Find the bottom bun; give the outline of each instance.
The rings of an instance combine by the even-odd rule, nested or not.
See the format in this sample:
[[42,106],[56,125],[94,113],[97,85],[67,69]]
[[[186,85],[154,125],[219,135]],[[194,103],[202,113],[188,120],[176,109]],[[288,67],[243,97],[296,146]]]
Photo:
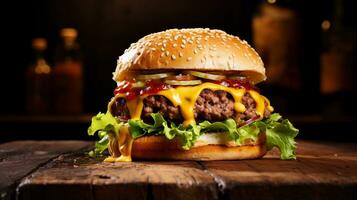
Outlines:
[[185,150],[181,149],[179,144],[178,144],[177,140],[169,140],[162,136],[145,136],[135,140],[132,147],[132,156],[134,159],[151,160],[235,160],[250,159],[254,159],[262,157],[266,154],[265,139],[259,141],[255,144],[250,144],[239,146],[232,147],[228,147],[224,145],[211,144],[202,146],[194,147],[189,150]]

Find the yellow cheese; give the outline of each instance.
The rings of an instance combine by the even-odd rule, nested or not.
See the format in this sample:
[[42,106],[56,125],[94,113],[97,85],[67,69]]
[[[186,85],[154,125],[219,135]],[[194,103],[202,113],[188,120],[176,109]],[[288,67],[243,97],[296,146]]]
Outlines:
[[[187,126],[190,124],[195,124],[194,111],[195,103],[203,89],[220,90],[225,91],[232,95],[235,102],[234,104],[234,108],[237,113],[241,113],[245,112],[246,108],[241,102],[244,95],[247,91],[249,93],[256,103],[256,112],[262,119],[264,115],[265,105],[265,101],[270,112],[274,109],[270,106],[270,102],[263,96],[254,90],[238,89],[228,87],[212,83],[207,82],[196,86],[181,86],[161,91],[156,94],[150,94],[153,95],[161,95],[165,97],[172,102],[175,107],[179,106],[182,115],[184,120],[183,125]],[[129,130],[127,126],[122,126],[126,128],[121,128],[119,132],[118,145],[121,156],[118,158],[109,157],[104,161],[108,162],[127,161],[131,161],[131,148],[133,140],[130,135]],[[127,104],[131,119],[140,119],[143,108],[143,99],[150,95],[146,95],[138,96],[131,100],[127,100]],[[125,94],[117,94],[108,105],[108,110],[110,110],[111,105],[115,102],[117,98],[126,98]]]
[[119,150],[121,154],[120,157],[116,158],[115,158],[111,156],[105,159],[104,161],[107,162],[129,162],[132,160],[131,157],[131,151],[132,147],[133,139],[130,134],[128,125],[122,125],[119,130],[119,134],[116,139],[117,139]]
[[270,102],[265,96],[261,95],[261,96],[265,101],[267,104],[267,109],[271,112],[275,111],[274,110],[274,109],[270,104]]
[[248,92],[252,98],[253,98],[256,103],[256,113],[259,115],[260,119],[263,118],[264,114],[265,105],[264,100],[261,95],[257,92],[253,90],[252,90],[248,91]]

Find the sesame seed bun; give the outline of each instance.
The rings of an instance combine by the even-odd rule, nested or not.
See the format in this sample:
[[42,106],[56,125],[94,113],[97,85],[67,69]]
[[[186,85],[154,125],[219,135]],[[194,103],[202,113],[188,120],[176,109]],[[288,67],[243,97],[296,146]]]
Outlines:
[[120,81],[129,74],[136,71],[177,70],[217,71],[227,73],[238,73],[247,77],[251,82],[256,83],[260,82],[266,79],[264,66],[262,60],[256,52],[246,41],[242,40],[235,36],[230,35],[220,30],[214,30],[197,28],[195,29],[173,29],[148,35],[142,38],[137,42],[132,44],[118,60],[117,67],[113,75],[114,81]]
[[[153,160],[230,160],[253,159],[262,157],[266,154],[265,139],[265,134],[260,134],[258,141],[254,143],[248,141],[244,144],[240,146],[227,146],[222,144],[212,143],[208,143],[206,142],[203,146],[202,144],[194,147],[189,150],[183,150],[181,149],[178,141],[174,139],[170,141],[163,136],[145,136],[137,139],[133,142],[132,151],[132,156],[134,159]],[[223,135],[223,132],[218,134]],[[215,134],[213,133],[207,133],[210,134]]]

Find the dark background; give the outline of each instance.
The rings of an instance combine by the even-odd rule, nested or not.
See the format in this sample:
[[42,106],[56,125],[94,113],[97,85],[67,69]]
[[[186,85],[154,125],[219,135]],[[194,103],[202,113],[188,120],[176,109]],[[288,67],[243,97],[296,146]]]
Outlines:
[[[5,1],[1,6],[1,36],[2,36],[0,97],[0,141],[19,139],[47,139],[86,138],[86,128],[89,124],[90,116],[100,111],[104,111],[115,87],[115,82],[111,80],[117,59],[129,45],[147,34],[173,28],[205,27],[221,29],[231,34],[236,35],[252,44],[252,18],[259,13],[259,6],[266,1],[256,0],[208,0],[204,1],[176,0],[171,1],[161,0],[104,0],[34,0],[30,1]],[[301,131],[300,138],[352,141],[357,139],[356,127],[357,123],[355,87],[348,87],[326,94],[320,91],[320,55],[331,47],[330,43],[325,41],[326,34],[321,31],[321,24],[323,20],[337,21],[341,29],[338,36],[356,34],[356,7],[352,0],[327,0],[307,1],[282,0],[275,2],[276,6],[287,7],[299,13],[302,33],[301,46],[302,51],[299,63],[301,76],[301,88],[293,89],[282,86],[275,86],[268,83],[260,85],[264,94],[270,98],[276,110],[292,120]],[[55,47],[60,41],[59,30],[65,27],[77,28],[79,35],[78,39],[84,58],[84,114],[77,116],[31,116],[25,112],[25,83],[24,73],[31,59],[31,40],[36,37],[45,37],[48,41],[47,61],[52,65]],[[356,72],[354,57],[356,40],[349,36],[345,41],[332,43],[352,44],[351,64],[347,76]],[[346,79],[345,85],[356,85],[354,79]],[[342,7],[342,18],[336,19],[336,14],[341,12]]]

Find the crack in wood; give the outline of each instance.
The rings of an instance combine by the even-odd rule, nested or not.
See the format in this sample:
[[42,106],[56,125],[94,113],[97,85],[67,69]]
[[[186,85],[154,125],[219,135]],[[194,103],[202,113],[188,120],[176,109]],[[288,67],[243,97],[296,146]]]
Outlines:
[[213,179],[216,184],[217,189],[218,187],[218,195],[217,195],[219,199],[225,199],[225,195],[226,185],[225,181],[219,176],[214,173],[207,168],[202,161],[196,161],[197,163],[206,174],[213,178]]

